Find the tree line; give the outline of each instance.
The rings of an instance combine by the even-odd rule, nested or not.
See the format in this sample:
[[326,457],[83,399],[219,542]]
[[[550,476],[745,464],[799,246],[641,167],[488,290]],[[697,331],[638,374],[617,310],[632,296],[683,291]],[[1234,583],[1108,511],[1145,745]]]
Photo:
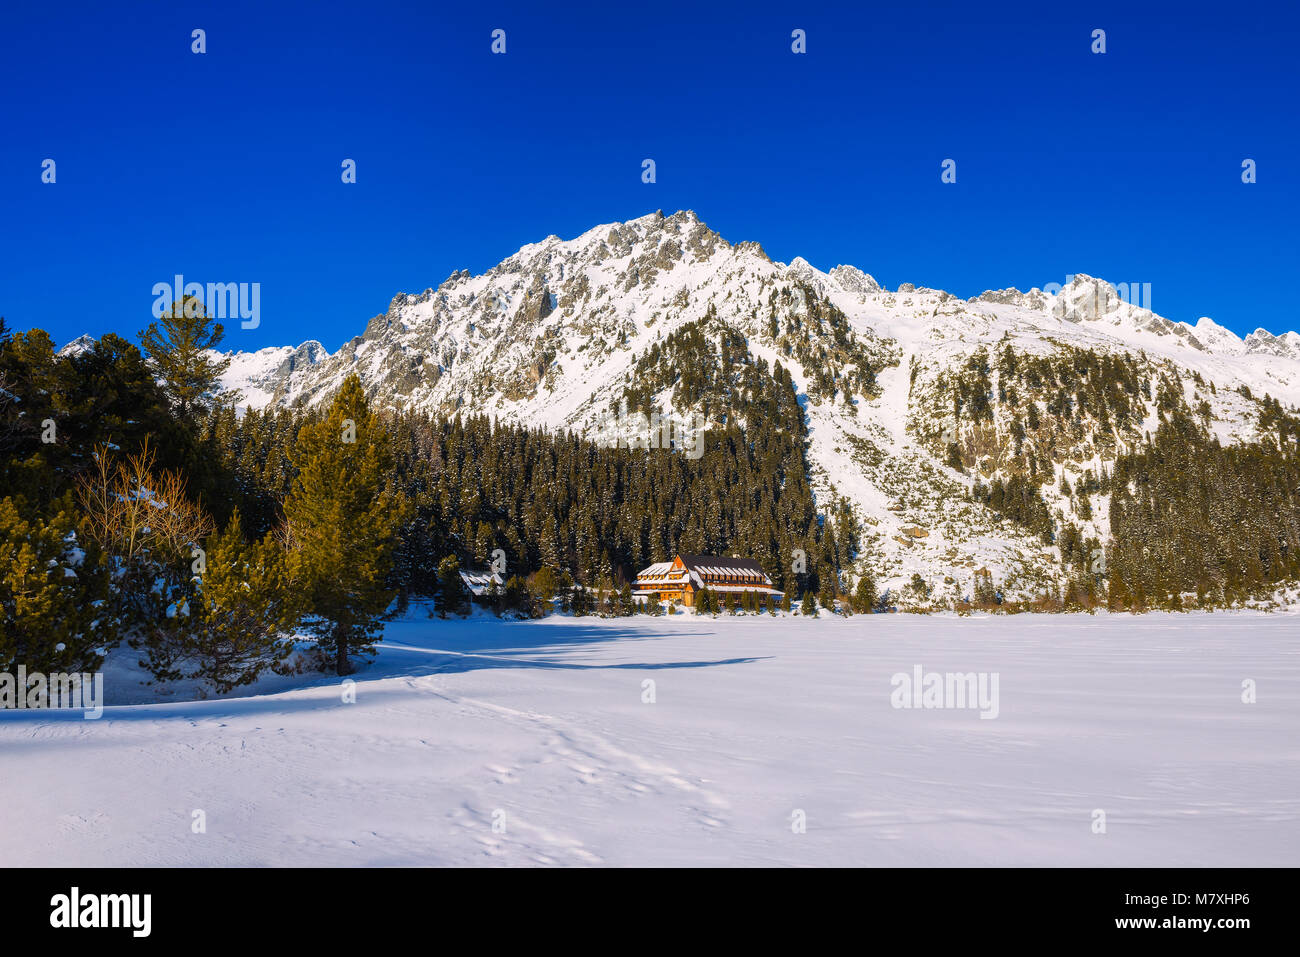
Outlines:
[[[742,414],[711,429],[703,457],[602,446],[572,434],[495,423],[485,417],[436,418],[375,408],[356,377],[346,380],[329,403],[306,409],[238,410],[238,396],[220,392],[222,329],[195,300],[181,300],[139,335],[140,346],[114,334],[61,356],[42,329],[12,334],[0,324],[0,670],[94,671],[113,648],[129,647],[154,681],[193,680],[220,692],[249,683],[267,670],[304,666],[288,636],[304,628],[317,638],[307,665],[348,673],[356,656],[372,652],[385,615],[417,596],[434,596],[443,613],[465,607],[458,569],[504,560],[508,579],[489,604],[527,614],[540,613],[554,593],[575,613],[630,611],[630,583],[639,568],[679,552],[737,554],[759,559],[783,590],[836,596],[857,549],[855,521],[845,502],[819,513],[808,480],[803,419],[789,374],[781,369],[727,367]],[[721,395],[722,382],[686,377],[682,400]]]

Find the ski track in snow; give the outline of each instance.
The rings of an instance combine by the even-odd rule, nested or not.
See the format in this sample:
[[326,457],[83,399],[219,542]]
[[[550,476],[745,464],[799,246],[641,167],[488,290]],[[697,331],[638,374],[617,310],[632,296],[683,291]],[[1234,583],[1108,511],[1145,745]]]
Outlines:
[[[0,860],[9,865],[962,865],[1296,865],[1300,860],[1300,672],[1294,614],[979,617],[859,616],[848,620],[648,618],[609,620],[555,618],[529,623],[427,620],[421,611],[390,625],[377,660],[356,674],[356,704],[343,704],[338,681],[318,676],[269,680],[248,696],[203,701],[113,705],[140,693],[109,684],[109,707],[99,722],[72,713],[0,712]],[[985,721],[973,710],[896,710],[890,706],[891,676],[920,664],[927,671],[1000,673],[1000,717]],[[1258,703],[1241,703],[1241,682],[1257,681]],[[1107,833],[1092,834],[1093,810],[1106,811]],[[656,703],[641,703],[644,680],[655,681]],[[807,814],[806,834],[791,831],[796,809]],[[206,814],[206,834],[190,829],[195,809]]]

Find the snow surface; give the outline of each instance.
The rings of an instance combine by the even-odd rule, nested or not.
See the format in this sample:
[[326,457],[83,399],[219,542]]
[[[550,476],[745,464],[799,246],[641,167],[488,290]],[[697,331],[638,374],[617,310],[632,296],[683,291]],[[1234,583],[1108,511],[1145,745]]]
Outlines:
[[[342,703],[339,681],[319,676],[271,679],[246,698],[112,705],[98,722],[72,712],[0,712],[0,860],[7,865],[1121,865],[1297,865],[1300,861],[1300,666],[1295,615],[1247,613],[982,617],[858,616],[849,619],[671,618],[438,621],[419,608],[388,627],[380,655],[356,679],[356,704]],[[985,721],[974,710],[894,710],[890,678],[917,665],[931,672],[998,672],[1000,715]],[[154,694],[108,674],[108,701],[146,701]],[[1244,679],[1257,682],[1258,703],[1241,703]],[[1092,833],[1093,810],[1106,811],[1107,833]],[[190,830],[195,809],[206,813],[206,834]],[[807,814],[806,834],[791,831],[796,808]],[[656,703],[641,702],[645,680],[655,681]],[[496,812],[504,812],[505,833],[492,830]]]

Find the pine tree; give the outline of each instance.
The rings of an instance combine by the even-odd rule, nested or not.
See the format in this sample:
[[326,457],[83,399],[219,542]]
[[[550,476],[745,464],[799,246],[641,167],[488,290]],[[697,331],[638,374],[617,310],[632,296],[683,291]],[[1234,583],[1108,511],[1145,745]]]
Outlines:
[[801,612],[804,616],[811,617],[818,617],[818,603],[816,593],[810,589],[803,593],[801,607]]
[[828,570],[824,570],[819,574],[820,586],[818,597],[819,604],[830,612],[834,612],[835,608],[834,604],[836,591],[834,574]]
[[117,643],[110,620],[98,606],[106,593],[107,574],[93,545],[83,553],[78,553],[71,513],[61,511],[47,522],[38,517],[25,518],[13,498],[0,499],[0,673],[12,673],[20,663],[33,672],[94,672],[103,661],[102,649]]
[[1138,580],[1130,593],[1130,597],[1128,606],[1130,611],[1135,614],[1146,611],[1146,595],[1145,590],[1140,580]]
[[333,658],[337,675],[351,673],[350,654],[371,654],[381,628],[381,617],[397,593],[386,585],[393,559],[396,532],[406,511],[404,500],[388,486],[392,460],[386,433],[370,410],[358,376],[348,376],[324,417],[301,427],[291,458],[299,473],[284,508],[293,547],[289,559],[290,576],[299,584],[312,618],[312,628],[325,655]]
[[555,571],[550,565],[545,565],[537,571],[534,577],[534,589],[543,602],[547,612],[553,609],[552,601],[559,590],[558,579]]
[[297,593],[287,578],[286,555],[270,533],[255,545],[244,541],[240,515],[236,510],[223,532],[207,543],[206,574],[202,576],[197,601],[191,603],[190,621],[186,624],[193,668],[187,676],[199,680],[220,694],[255,681],[268,669],[277,670],[294,646],[290,636],[303,610],[297,602]]
[[572,591],[572,599],[570,605],[572,613],[575,617],[580,617],[588,615],[591,611],[591,599],[589,591],[580,584],[574,584]]
[[524,579],[519,576],[511,576],[506,583],[504,601],[506,607],[528,617],[538,617],[537,610],[537,602]]
[[874,581],[870,575],[864,573],[859,579],[855,589],[853,604],[856,611],[869,614],[875,607],[878,601]]
[[1063,603],[1066,611],[1077,611],[1081,609],[1083,605],[1083,598],[1080,592],[1079,584],[1073,575],[1067,581],[1063,595]]
[[436,605],[440,618],[446,618],[448,614],[465,614],[469,609],[470,594],[460,573],[460,566],[458,558],[452,554],[442,559],[437,569],[438,592],[436,598]]
[[482,603],[486,604],[498,617],[505,611],[505,599],[504,590],[495,579],[490,580],[482,595]]
[[575,588],[574,583],[570,575],[565,571],[561,571],[558,577],[558,590],[561,600],[560,607],[562,612],[568,613],[572,611],[575,595]]
[[151,367],[163,384],[163,388],[183,419],[210,405],[219,386],[219,379],[229,366],[230,358],[212,358],[208,350],[215,350],[224,338],[223,326],[209,318],[200,299],[189,296],[175,302],[157,321],[150,324],[140,335],[141,348],[147,353]]

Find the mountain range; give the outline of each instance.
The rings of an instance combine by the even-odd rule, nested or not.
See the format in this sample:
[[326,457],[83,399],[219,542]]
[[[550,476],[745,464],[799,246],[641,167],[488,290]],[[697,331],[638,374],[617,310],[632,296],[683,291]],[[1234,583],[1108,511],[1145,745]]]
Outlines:
[[[436,288],[401,295],[332,355],[318,341],[233,354],[223,385],[240,391],[245,407],[312,406],[329,397],[354,372],[377,405],[438,415],[487,415],[502,421],[589,434],[603,416],[624,406],[706,414],[711,423],[727,419],[733,378],[684,391],[685,370],[731,369],[737,348],[765,374],[779,365],[789,373],[806,413],[808,474],[820,504],[847,502],[862,525],[863,551],[883,586],[901,587],[919,573],[942,595],[967,591],[973,570],[988,568],[1011,594],[1031,594],[1059,576],[1059,550],[971,496],[972,485],[1024,469],[1052,469],[1052,481],[1039,481],[1048,507],[1104,543],[1110,533],[1104,494],[1082,508],[1075,493],[1157,427],[1160,383],[1173,383],[1224,445],[1258,440],[1266,396],[1292,409],[1300,402],[1300,335],[1257,330],[1243,339],[1210,319],[1177,323],[1124,300],[1114,284],[1079,274],[1060,287],[991,290],[970,299],[906,283],[890,291],[857,266],[839,265],[825,273],[802,260],[774,262],[757,242],[730,243],[687,210],[598,226],[571,240],[550,236],[519,250],[483,274],[455,271]],[[1127,423],[1081,413],[1026,438],[1015,408],[1075,407],[1050,373],[1041,390],[1009,375],[1007,362],[1079,363],[1079,356],[1109,357],[1147,385],[1137,416]]]

